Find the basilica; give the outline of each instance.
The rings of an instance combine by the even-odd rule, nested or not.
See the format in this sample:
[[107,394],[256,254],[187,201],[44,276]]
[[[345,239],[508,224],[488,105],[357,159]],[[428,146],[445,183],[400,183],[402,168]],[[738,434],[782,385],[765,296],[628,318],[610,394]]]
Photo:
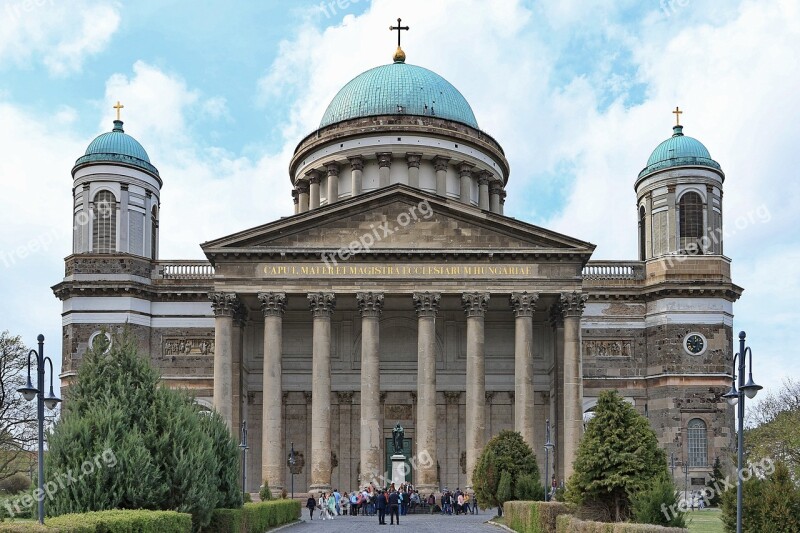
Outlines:
[[238,440],[247,428],[247,486],[253,492],[265,480],[275,492],[294,484],[296,493],[355,488],[388,475],[393,451],[392,428],[401,423],[409,481],[425,493],[470,486],[472,470],[486,441],[504,429],[517,430],[534,451],[543,473],[546,456],[558,484],[569,477],[579,441],[601,391],[615,389],[649,421],[668,457],[674,457],[678,478],[699,487],[709,482],[712,462],[732,445],[733,412],[722,397],[731,384],[732,306],[743,291],[730,278],[730,260],[723,254],[722,193],[725,174],[700,141],[684,134],[679,117],[671,132],[619,187],[632,187],[631,207],[637,214],[638,256],[626,261],[598,260],[593,244],[503,214],[511,167],[501,144],[481,127],[469,103],[455,87],[433,71],[410,63],[399,45],[391,62],[365,71],[339,89],[313,132],[299,141],[287,168],[294,213],[213,241],[197,234],[206,261],[160,258],[160,191],[170,176],[162,176],[142,145],[126,132],[118,115],[112,130],[94,138],[72,168],[74,208],[73,251],[65,260],[65,278],[52,288],[63,304],[63,386],[66,396],[88,347],[107,348],[125,324],[170,387],[190,389],[200,409],[219,411]]

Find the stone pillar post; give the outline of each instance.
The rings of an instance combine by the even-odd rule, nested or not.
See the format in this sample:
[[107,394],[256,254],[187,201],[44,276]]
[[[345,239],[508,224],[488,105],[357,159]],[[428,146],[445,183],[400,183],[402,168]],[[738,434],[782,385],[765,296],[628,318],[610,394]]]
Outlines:
[[445,198],[447,194],[447,171],[450,158],[442,156],[436,156],[433,160],[434,168],[436,172],[436,194]]
[[667,185],[667,204],[669,207],[667,216],[668,220],[668,245],[667,250],[662,250],[662,254],[666,252],[673,252],[680,249],[679,234],[679,230],[677,226],[677,216],[678,206],[676,200],[676,185]]
[[436,343],[435,320],[439,307],[441,296],[439,292],[418,292],[413,294],[413,300],[418,318],[418,368],[417,391],[418,399],[417,424],[417,469],[416,484],[420,492],[429,493],[440,489],[437,485],[436,416]]
[[215,317],[214,375],[213,402],[214,409],[222,416],[229,428],[235,433],[239,428],[232,428],[232,387],[233,315],[239,304],[238,296],[234,293],[213,293],[209,294]]
[[331,461],[331,438],[330,415],[331,389],[331,319],[331,315],[335,307],[335,294],[328,292],[308,293],[313,319],[312,361],[312,409],[311,432],[311,479],[308,491],[316,493],[330,491],[332,470]]
[[392,154],[387,152],[377,153],[379,169],[379,187],[381,188],[388,187],[390,183],[390,169],[392,162]]
[[309,205],[309,209],[317,209],[320,205],[320,185],[321,175],[319,171],[315,170],[312,170],[306,173],[310,186]]
[[264,318],[263,398],[262,415],[262,454],[261,483],[266,480],[274,493],[280,494],[283,484],[285,470],[283,460],[282,387],[282,321],[286,303],[286,294],[278,292],[258,293]]
[[357,301],[362,316],[361,379],[361,394],[360,405],[361,415],[360,438],[360,465],[361,478],[358,483],[360,487],[367,485],[383,471],[383,461],[381,455],[381,442],[382,436],[380,394],[379,347],[379,320],[383,305],[384,294],[372,292],[358,292]]
[[561,305],[564,317],[564,475],[567,480],[573,472],[573,464],[583,429],[583,394],[581,340],[581,317],[587,298],[586,294],[574,292],[561,294]]
[[500,191],[499,200],[500,201],[499,208],[499,214],[504,215],[504,208],[505,200],[507,195],[507,191],[503,189],[503,190]]
[[351,167],[351,198],[361,194],[362,194],[362,178],[364,161],[361,156],[348,157]]
[[299,203],[298,190],[294,187],[291,192],[292,197],[294,206],[294,214],[298,214],[299,210]]
[[490,206],[489,191],[489,183],[491,180],[492,174],[487,171],[482,171],[479,176],[478,180],[479,186],[479,205],[480,209],[485,210],[489,210]]
[[310,185],[307,180],[301,179],[296,182],[296,187],[298,194],[298,212],[301,213],[307,212],[309,209],[309,193]]
[[555,415],[553,427],[554,443],[556,447],[554,451],[554,466],[553,470],[558,480],[565,480],[564,475],[564,408],[563,364],[564,358],[564,320],[559,303],[551,307],[550,321],[554,331],[554,362],[553,366],[554,374],[555,393],[553,397]]
[[460,202],[470,205],[471,203],[472,175],[474,164],[463,162],[459,165],[460,185]]
[[502,190],[502,182],[499,180],[494,180],[489,183],[490,201],[490,208],[491,212],[499,214],[501,212],[500,207],[500,194]]
[[327,201],[328,205],[332,204],[338,201],[339,197],[339,165],[335,162],[330,162],[325,165],[327,173]]
[[533,338],[532,317],[539,297],[539,293],[513,292],[510,298],[510,303],[515,316],[515,365],[514,369],[515,379],[515,431],[519,432],[532,449],[535,449],[535,415],[533,345]]
[[120,210],[119,238],[116,250],[123,253],[133,253],[137,255],[145,255],[143,250],[133,251],[130,250],[129,236],[130,232],[129,211],[129,198],[130,200],[129,188],[127,184],[121,184],[121,196],[119,200]]
[[77,253],[85,253],[90,252],[93,248],[95,243],[91,243],[90,239],[92,235],[92,228],[93,222],[91,217],[92,213],[90,203],[94,201],[90,196],[90,184],[86,183],[82,186],[83,196],[82,200],[83,204],[82,212],[84,217],[82,221],[83,223],[79,231],[82,233],[81,241],[83,246],[80,250],[76,250]]
[[419,168],[422,156],[422,153],[410,152],[406,153],[408,168],[408,183],[411,187],[419,189]]
[[472,474],[485,444],[486,414],[485,362],[484,333],[484,319],[490,297],[489,293],[470,292],[462,294],[462,305],[465,312],[467,323],[466,400],[466,411],[468,415],[468,421],[466,425],[466,450],[467,488],[472,488]]

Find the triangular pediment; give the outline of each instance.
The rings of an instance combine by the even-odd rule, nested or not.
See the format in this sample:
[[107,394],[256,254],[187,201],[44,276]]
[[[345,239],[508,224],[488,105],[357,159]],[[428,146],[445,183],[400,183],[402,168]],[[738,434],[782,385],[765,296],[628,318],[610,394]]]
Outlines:
[[210,258],[219,253],[298,253],[346,248],[357,242],[368,245],[366,253],[405,253],[482,251],[488,254],[516,252],[570,254],[590,255],[595,245],[526,223],[401,185],[396,185],[296,215],[202,244],[202,248]]

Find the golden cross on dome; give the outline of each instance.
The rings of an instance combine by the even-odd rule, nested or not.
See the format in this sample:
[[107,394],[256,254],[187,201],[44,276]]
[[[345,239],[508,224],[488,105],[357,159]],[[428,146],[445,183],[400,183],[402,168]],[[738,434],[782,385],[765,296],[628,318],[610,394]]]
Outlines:
[[120,110],[126,106],[122,105],[118,100],[116,104],[117,105],[112,106],[116,111],[117,116],[116,119],[116,120],[120,120]]
[[680,116],[683,112],[684,111],[680,111],[679,107],[676,106],[675,110],[671,112],[676,115],[676,125],[679,126],[680,126]]
[[410,26],[401,26],[401,18],[397,18],[397,26],[391,26],[390,24],[390,31],[394,31],[397,30],[398,36],[398,48],[400,48],[401,34],[402,29],[406,31],[410,30]]

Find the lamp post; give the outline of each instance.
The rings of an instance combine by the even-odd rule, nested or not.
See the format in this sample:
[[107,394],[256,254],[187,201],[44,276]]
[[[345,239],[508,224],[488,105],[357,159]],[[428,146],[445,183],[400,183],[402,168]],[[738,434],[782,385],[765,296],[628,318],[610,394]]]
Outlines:
[[550,494],[549,487],[549,459],[550,453],[554,447],[553,443],[551,442],[550,431],[550,420],[546,418],[546,441],[544,445],[545,453],[545,467],[544,486],[544,490],[545,502],[549,501]]
[[687,462],[683,464],[682,470],[685,476],[685,481],[684,500],[688,506],[690,502],[689,503],[688,484],[688,475],[689,471],[688,462]]
[[[753,399],[763,387],[754,383],[752,376],[752,350],[746,346],[746,334],[743,330],[739,335],[739,352],[734,355],[733,362],[733,379],[730,391],[723,396],[731,406],[738,406],[737,451],[737,533],[742,533],[742,518],[743,496],[741,480],[741,476],[743,461],[743,454],[744,438],[743,429],[745,409],[745,397]],[[749,370],[747,383],[744,382],[744,374],[747,369],[745,356],[749,356]],[[738,376],[738,391],[735,385]]]
[[673,480],[674,480],[674,474],[676,466],[676,461],[674,452],[671,452],[670,457],[670,467]]
[[291,442],[291,448],[290,452],[289,461],[291,477],[291,498],[294,499],[294,485],[295,467],[294,469],[296,463],[294,447],[293,442]]
[[246,453],[248,449],[247,438],[247,427],[246,420],[243,420],[241,424],[241,441],[239,447],[242,451],[242,494],[246,493]]
[[[26,401],[37,399],[38,447],[38,519],[40,524],[44,524],[44,468],[43,459],[44,449],[43,445],[44,439],[44,410],[45,404],[50,410],[54,410],[61,401],[54,393],[53,386],[53,368],[52,361],[49,357],[45,357],[43,353],[44,336],[41,334],[37,336],[38,350],[30,350],[28,356],[28,372],[26,386],[18,389]],[[49,393],[46,397],[43,393],[45,375],[44,366],[45,362],[49,363],[51,372]],[[31,356],[36,357],[37,371],[37,385],[34,389],[31,379]]]

